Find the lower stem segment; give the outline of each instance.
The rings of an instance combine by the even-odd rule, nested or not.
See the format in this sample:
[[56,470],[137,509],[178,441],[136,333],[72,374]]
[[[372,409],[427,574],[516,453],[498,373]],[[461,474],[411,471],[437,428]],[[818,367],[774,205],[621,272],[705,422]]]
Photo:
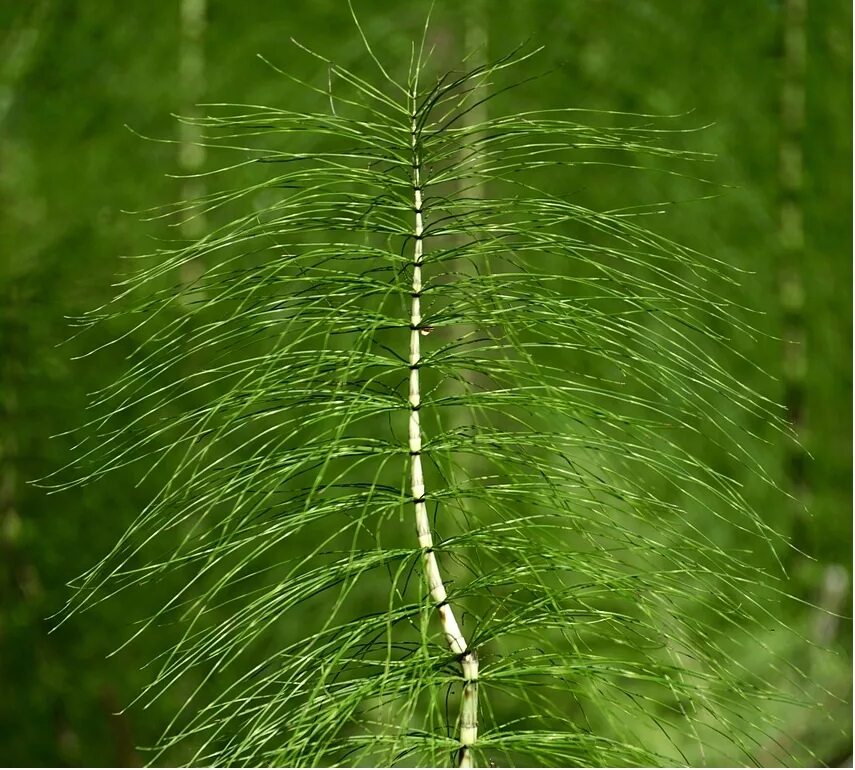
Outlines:
[[478,660],[476,652],[469,649],[453,610],[447,599],[447,593],[438,567],[426,504],[426,495],[421,455],[422,445],[420,422],[420,344],[421,322],[420,299],[422,290],[423,226],[421,173],[417,137],[417,121],[412,117],[413,182],[415,221],[411,316],[410,320],[409,395],[409,448],[411,460],[411,485],[419,544],[422,549],[423,567],[431,598],[436,605],[443,631],[452,652],[460,661],[464,682],[459,724],[460,747],[458,751],[458,765],[462,768],[473,768],[472,748],[477,739],[478,721]]

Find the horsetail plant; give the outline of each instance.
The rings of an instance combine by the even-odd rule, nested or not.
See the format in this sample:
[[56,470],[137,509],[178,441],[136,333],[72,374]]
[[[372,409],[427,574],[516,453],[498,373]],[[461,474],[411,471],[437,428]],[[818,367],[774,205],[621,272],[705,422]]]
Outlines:
[[421,276],[424,257],[423,245],[425,237],[423,219],[423,206],[420,149],[422,137],[419,126],[420,118],[416,79],[409,91],[411,114],[412,181],[414,217],[410,328],[409,383],[409,448],[411,468],[411,486],[419,545],[423,553],[424,572],[431,599],[435,602],[443,629],[451,651],[461,662],[464,683],[460,720],[460,732],[459,767],[472,767],[472,749],[477,736],[477,690],[478,668],[477,653],[468,646],[454,612],[448,602],[448,596],[438,567],[426,502],[426,493],[421,459],[422,443],[419,411],[421,407],[420,368],[420,334],[427,329],[423,327],[420,305],[423,286]]
[[[775,680],[799,673],[769,649],[758,629],[775,623],[773,578],[752,565],[751,549],[783,545],[732,480],[688,451],[691,440],[713,443],[765,479],[738,427],[737,411],[778,423],[778,412],[724,370],[715,357],[729,330],[751,334],[725,293],[733,272],[727,265],[659,236],[643,225],[661,205],[598,211],[550,191],[558,177],[576,184],[593,164],[631,171],[649,163],[704,161],[704,154],[661,146],[670,118],[589,112],[605,129],[577,122],[584,110],[557,109],[464,119],[481,101],[502,95],[504,72],[530,58],[526,52],[427,81],[426,28],[402,83],[389,74],[356,24],[380,77],[379,86],[307,49],[323,69],[323,86],[304,83],[324,106],[307,112],[253,105],[208,105],[209,116],[194,119],[208,152],[237,154],[206,182],[232,174],[237,184],[151,214],[155,217],[205,216],[210,229],[197,240],[161,247],[124,280],[117,300],[82,320],[83,325],[121,324],[134,349],[126,375],[96,395],[74,465],[87,468],[59,487],[90,481],[135,462],[160,490],[106,557],[81,578],[67,612],[84,610],[119,592],[165,584],[170,598],[135,631],[163,634],[169,645],[141,698],[180,690],[183,701],[155,754],[197,765],[272,766],[557,764],[608,766],[749,761],[755,748],[773,739]],[[763,666],[748,662],[738,638],[765,654]],[[181,268],[194,260],[205,273],[188,284]],[[725,393],[734,412],[716,412],[712,395]]]

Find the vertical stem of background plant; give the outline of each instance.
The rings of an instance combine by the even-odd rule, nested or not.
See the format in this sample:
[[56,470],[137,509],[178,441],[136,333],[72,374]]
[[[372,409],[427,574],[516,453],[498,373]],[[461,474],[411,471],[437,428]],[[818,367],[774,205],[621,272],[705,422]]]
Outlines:
[[[780,204],[779,225],[781,251],[780,300],[783,316],[785,351],[783,365],[784,402],[791,422],[802,444],[790,446],[787,467],[790,490],[800,503],[797,510],[793,539],[800,549],[810,551],[810,544],[806,542],[806,515],[811,493],[807,475],[807,455],[802,443],[807,440],[806,405],[808,361],[805,315],[805,291],[803,267],[805,263],[804,192],[804,142],[806,119],[807,0],[783,0],[781,26],[782,48],[782,73],[780,115],[779,183]],[[838,615],[844,606],[849,588],[849,571],[839,564],[829,564],[824,568],[816,599],[817,609],[813,614],[812,636],[816,645],[810,659],[808,671],[814,673],[819,651],[832,645],[839,632]],[[817,698],[820,703],[827,697],[823,687],[817,683]],[[798,734],[798,727],[784,731],[784,740]],[[838,767],[839,759],[830,763]]]
[[[206,22],[206,0],[180,0],[179,86],[181,90],[183,112],[190,118],[199,118],[198,102],[203,98],[205,87],[204,37]],[[205,159],[205,149],[201,144],[201,132],[199,126],[181,122],[179,126],[179,166],[184,174],[195,174],[202,170]],[[182,232],[189,240],[198,237],[205,229],[204,218],[192,207],[186,211],[182,226]],[[184,179],[182,192],[184,200],[194,200],[205,194],[204,183],[197,178]]]
[[[191,120],[200,117],[198,103],[204,98],[205,86],[205,65],[204,44],[207,10],[207,0],[180,0],[179,84],[182,98],[182,113]],[[190,175],[199,173],[204,166],[206,155],[199,126],[180,121],[179,130],[178,160],[181,173]],[[181,234],[188,240],[194,240],[203,234],[206,228],[205,216],[197,205],[192,205],[185,209],[181,223]],[[196,201],[206,194],[205,183],[198,177],[191,177],[183,180],[181,196],[184,201]],[[181,281],[186,286],[197,280],[205,270],[198,257],[184,263],[181,268]],[[185,297],[185,302],[191,302],[199,297],[191,294]]]
[[427,510],[422,460],[422,443],[420,417],[421,400],[420,393],[420,355],[422,271],[424,248],[424,232],[422,180],[418,129],[414,96],[411,136],[413,165],[412,174],[415,219],[413,269],[411,296],[409,379],[409,445],[411,476],[411,485],[419,544],[422,550],[423,567],[431,598],[437,609],[442,627],[451,651],[461,662],[463,689],[459,725],[460,748],[458,756],[459,766],[465,768],[473,767],[472,747],[477,739],[477,707],[478,661],[475,651],[469,649],[452,608],[447,600],[447,593],[439,571]]
[[[779,178],[780,193],[779,232],[781,252],[780,285],[780,300],[783,317],[784,354],[783,367],[784,402],[791,422],[800,439],[804,439],[805,417],[805,382],[807,367],[804,308],[805,292],[802,270],[805,243],[802,200],[804,183],[803,160],[803,141],[805,121],[806,0],[784,0],[782,8],[782,73],[780,113]],[[787,460],[788,481],[794,495],[803,506],[809,502],[806,479],[806,453],[800,445],[792,445]],[[796,540],[803,538],[803,511],[796,513]]]
[[[473,68],[486,65],[488,60],[488,17],[485,0],[471,0],[463,5],[464,21],[463,27],[464,37],[463,51],[468,56],[467,60]],[[475,85],[472,96],[473,107],[463,114],[462,124],[466,129],[485,123],[488,117],[486,100],[487,94],[487,87],[482,80]],[[477,168],[480,159],[475,144],[476,135],[469,134],[462,142],[463,162]],[[483,180],[463,180],[460,185],[466,187],[466,196],[479,199],[485,198],[485,186]]]

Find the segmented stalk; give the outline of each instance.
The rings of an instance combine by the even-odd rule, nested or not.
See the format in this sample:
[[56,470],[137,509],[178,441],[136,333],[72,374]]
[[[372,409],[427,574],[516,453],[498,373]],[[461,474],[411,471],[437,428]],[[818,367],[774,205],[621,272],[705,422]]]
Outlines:
[[473,767],[472,749],[477,737],[477,698],[478,660],[475,651],[469,649],[452,608],[447,600],[447,593],[439,569],[435,553],[426,503],[426,495],[421,457],[422,443],[420,421],[420,347],[421,321],[420,299],[422,290],[423,236],[422,184],[417,122],[414,109],[411,132],[413,163],[412,177],[415,220],[410,336],[409,423],[409,448],[411,460],[411,485],[419,544],[423,551],[423,566],[431,597],[437,608],[442,628],[452,653],[458,657],[462,668],[463,688],[459,725],[460,746],[458,758],[460,768]]
[[[782,32],[783,39],[782,88],[780,103],[781,140],[779,150],[779,180],[780,184],[779,229],[781,250],[780,302],[783,313],[784,359],[782,369],[785,406],[797,435],[801,438],[805,432],[805,393],[807,368],[805,316],[804,251],[805,244],[803,198],[804,194],[804,156],[806,48],[806,0],[786,0],[783,5]],[[788,475],[792,493],[804,506],[808,501],[807,455],[801,443],[791,443],[787,448]],[[803,545],[798,541],[805,529],[804,512],[797,512],[796,546]]]

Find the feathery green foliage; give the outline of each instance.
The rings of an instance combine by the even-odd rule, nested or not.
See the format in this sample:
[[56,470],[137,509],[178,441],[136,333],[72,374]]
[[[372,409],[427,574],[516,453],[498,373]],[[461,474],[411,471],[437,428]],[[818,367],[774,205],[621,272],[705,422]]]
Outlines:
[[[424,38],[400,83],[377,61],[375,84],[318,56],[329,76],[323,87],[303,83],[329,100],[329,111],[309,113],[255,105],[209,105],[210,116],[196,120],[211,152],[228,151],[236,158],[210,177],[236,175],[240,183],[155,213],[182,222],[188,210],[222,222],[196,242],[169,244],[142,258],[115,301],[81,323],[127,322],[125,336],[141,339],[124,377],[96,394],[75,463],[80,484],[135,462],[142,476],[167,470],[164,487],[107,556],[81,578],[69,611],[81,611],[118,593],[162,580],[174,586],[173,598],[135,631],[173,635],[143,697],[182,687],[187,700],[158,748],[185,750],[187,763],[243,766],[499,764],[618,765],[685,764],[725,757],[743,765],[773,734],[764,702],[777,691],[733,643],[730,630],[775,625],[775,580],[752,566],[752,550],[786,546],[729,479],[691,455],[681,438],[691,434],[717,444],[762,476],[731,415],[714,410],[710,394],[726,393],[733,407],[777,423],[778,412],[719,367],[714,352],[732,333],[752,334],[718,287],[735,278],[729,266],[658,235],[645,225],[664,205],[598,210],[549,194],[554,174],[579,175],[592,163],[633,169],[655,161],[674,174],[706,156],[662,144],[685,133],[668,118],[573,110],[514,113],[472,124],[463,119],[486,92],[496,72],[529,59],[528,53],[430,80]],[[457,710],[467,676],[437,617],[450,606],[477,666],[477,737],[465,761]],[[413,531],[420,504],[430,514],[430,546],[420,547]],[[447,606],[423,569],[432,553],[447,594]],[[724,546],[708,533],[715,518],[741,547]],[[194,261],[205,269],[198,280],[181,280],[181,266]],[[770,651],[777,676],[800,677]],[[423,466],[424,495],[413,494],[416,462]],[[411,440],[415,412],[420,446]]]

